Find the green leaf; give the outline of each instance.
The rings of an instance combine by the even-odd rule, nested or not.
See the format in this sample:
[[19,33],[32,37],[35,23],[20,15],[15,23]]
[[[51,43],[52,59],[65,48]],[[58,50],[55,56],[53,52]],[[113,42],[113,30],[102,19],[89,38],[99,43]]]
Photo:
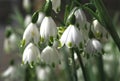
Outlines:
[[33,14],[32,19],[32,23],[36,23],[38,19],[39,12],[37,11]]

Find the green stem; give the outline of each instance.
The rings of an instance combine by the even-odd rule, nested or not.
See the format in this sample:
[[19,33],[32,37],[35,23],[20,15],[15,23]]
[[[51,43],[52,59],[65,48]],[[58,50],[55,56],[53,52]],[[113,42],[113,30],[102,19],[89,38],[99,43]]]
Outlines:
[[74,57],[74,49],[72,47],[71,50],[72,61],[73,65],[72,63],[73,68],[73,72],[74,80],[77,81],[78,81],[78,79],[76,69],[76,65]]
[[98,63],[97,67],[98,65],[99,74],[99,78],[100,80],[98,81],[105,81],[105,77],[103,64],[103,59],[101,54],[99,58],[98,56],[98,60],[97,65]]
[[116,31],[111,19],[107,11],[107,10],[104,5],[102,1],[103,0],[93,0],[94,3],[97,9],[101,20],[100,21],[101,24],[104,25],[104,26],[108,31],[111,35],[114,41],[118,47],[118,48],[120,52],[120,39]]
[[87,70],[85,68],[81,57],[80,52],[78,49],[75,49],[76,52],[78,57],[79,63],[80,63],[83,75],[85,81],[89,81],[88,78]]

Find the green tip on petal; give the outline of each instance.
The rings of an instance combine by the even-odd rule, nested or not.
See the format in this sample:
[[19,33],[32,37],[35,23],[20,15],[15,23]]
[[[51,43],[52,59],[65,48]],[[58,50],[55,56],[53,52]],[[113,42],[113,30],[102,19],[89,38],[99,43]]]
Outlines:
[[70,41],[67,45],[69,45],[67,46],[71,48],[72,47],[72,43]]
[[44,42],[44,38],[42,36],[40,40],[42,42]]
[[25,40],[22,40],[21,42],[21,46],[19,47],[24,47],[25,45]]
[[53,36],[50,36],[50,42],[53,42],[54,41]]
[[60,48],[64,45],[59,41],[58,40],[59,45],[58,43],[58,48]]

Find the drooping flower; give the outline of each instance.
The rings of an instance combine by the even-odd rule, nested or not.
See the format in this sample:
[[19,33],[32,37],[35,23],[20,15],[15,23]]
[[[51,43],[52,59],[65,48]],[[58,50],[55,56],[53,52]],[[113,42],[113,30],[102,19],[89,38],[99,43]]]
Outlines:
[[32,62],[36,63],[40,58],[40,52],[38,48],[32,43],[28,44],[28,45],[25,49],[23,53],[23,58],[22,59],[24,64],[28,63],[31,64]]
[[45,48],[44,49],[41,54],[41,61],[49,65],[54,66],[58,64],[59,64],[60,60],[58,53],[58,51],[53,47],[48,46]]
[[102,45],[98,40],[94,39],[89,39],[91,40],[88,40],[85,50],[86,53],[89,54],[94,54],[92,55],[100,53],[101,55],[102,51]]
[[41,39],[44,39],[45,41],[50,39],[50,37],[51,37],[55,38],[57,35],[57,28],[55,23],[51,17],[45,17],[42,22],[41,25],[40,29],[40,33]]
[[66,29],[61,37],[60,42],[61,42],[61,46],[65,45],[64,44],[69,48],[76,46],[79,46],[83,39],[82,36],[81,32],[79,31],[75,25],[69,25],[67,29]]
[[30,23],[25,30],[23,36],[23,40],[25,43],[25,45],[29,43],[31,41],[32,41],[36,44],[38,44],[40,36],[39,37],[39,32],[37,26],[35,24],[31,23]]
[[49,81],[50,77],[49,79],[50,73],[51,71],[49,67],[45,66],[47,67],[43,66],[45,67],[38,66],[36,69],[37,77],[39,81]]
[[93,22],[94,32],[95,36],[99,39],[105,42],[106,40],[107,42],[108,37],[108,33],[104,27],[97,21],[99,20],[94,20]]
[[31,15],[26,15],[25,17],[24,24],[26,28],[28,24],[29,25],[31,22],[31,18],[32,20]]
[[56,13],[60,11],[61,1],[62,0],[51,0],[52,4],[52,8]]
[[85,24],[86,26],[87,20],[85,14],[82,9],[77,9],[74,14],[76,18],[76,24],[79,25],[80,28],[84,28]]
[[42,21],[43,21],[43,20],[45,16],[46,15],[42,12],[39,12],[38,20],[37,21],[37,25],[40,26]]

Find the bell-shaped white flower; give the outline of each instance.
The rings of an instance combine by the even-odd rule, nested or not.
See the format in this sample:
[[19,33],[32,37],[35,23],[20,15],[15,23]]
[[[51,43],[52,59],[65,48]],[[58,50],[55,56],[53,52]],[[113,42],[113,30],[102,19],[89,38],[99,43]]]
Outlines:
[[100,24],[98,20],[94,20],[93,23],[94,30],[95,36],[103,41],[107,41],[108,37],[108,33],[104,27]]
[[30,9],[31,5],[30,0],[23,0],[23,8],[28,11]]
[[32,23],[30,23],[25,30],[23,35],[23,39],[25,43],[25,45],[28,44],[32,39],[34,43],[37,44],[38,44],[40,37],[38,29],[36,25]]
[[24,64],[29,63],[30,65],[32,61],[33,62],[35,63],[39,60],[40,56],[40,52],[38,48],[32,43],[28,44],[28,45],[25,49],[23,53],[23,58],[22,59]]
[[51,37],[53,37],[53,38],[57,36],[57,28],[55,23],[51,17],[45,17],[42,22],[41,25],[40,30],[40,34],[41,38],[45,40],[46,41],[47,40]]
[[31,22],[31,18],[32,20],[31,15],[26,15],[25,17],[24,24],[26,28],[28,24],[29,25]]
[[45,16],[46,15],[42,12],[39,12],[38,20],[37,21],[37,25],[40,26],[42,21],[43,21],[43,20]]
[[61,1],[62,0],[51,0],[52,2],[52,8],[56,13],[60,11]]
[[102,53],[102,45],[98,40],[94,39],[90,39],[87,43],[85,50],[86,53],[89,54],[95,54]]
[[49,79],[50,73],[51,71],[49,67],[42,67],[38,66],[36,69],[37,77],[39,81],[49,81],[50,77]]
[[61,46],[65,45],[64,44],[69,48],[76,46],[79,46],[83,39],[82,36],[81,32],[79,31],[75,25],[69,25],[67,29],[66,29],[61,37],[60,42],[61,42]]
[[55,66],[56,65],[60,63],[60,59],[58,53],[58,52],[54,47],[46,46],[48,47],[44,48],[41,54],[41,61],[49,65]]
[[76,24],[79,25],[80,28],[84,28],[84,27],[87,22],[87,20],[85,14],[82,9],[77,9],[74,14],[76,18]]

